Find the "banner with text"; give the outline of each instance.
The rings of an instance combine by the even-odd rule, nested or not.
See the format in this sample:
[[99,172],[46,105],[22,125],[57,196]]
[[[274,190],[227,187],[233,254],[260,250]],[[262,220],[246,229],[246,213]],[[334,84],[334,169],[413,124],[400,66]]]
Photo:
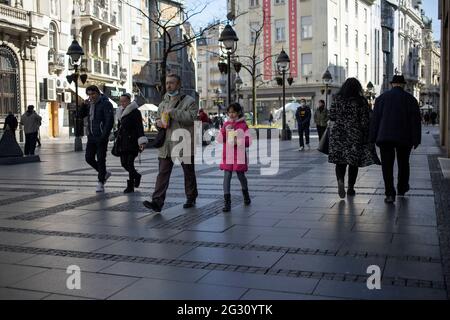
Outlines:
[[[271,14],[271,4],[272,0],[263,0],[264,24],[264,35],[263,39],[264,41],[264,58],[268,57],[272,55],[272,37]],[[264,67],[264,80],[272,80],[272,58],[269,59],[265,60]]]

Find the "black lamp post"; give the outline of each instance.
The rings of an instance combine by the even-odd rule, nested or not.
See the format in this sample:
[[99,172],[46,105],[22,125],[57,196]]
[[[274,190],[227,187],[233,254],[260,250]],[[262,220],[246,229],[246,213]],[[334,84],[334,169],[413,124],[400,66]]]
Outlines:
[[332,83],[333,79],[332,75],[331,74],[328,69],[327,69],[323,75],[322,77],[323,83],[324,83],[326,88],[325,90],[326,100],[326,104],[325,106],[328,110],[328,101],[329,89],[329,85]]
[[84,56],[84,52],[82,48],[76,40],[75,38],[68,50],[67,54],[70,58],[69,63],[73,66],[75,71],[72,75],[66,76],[69,83],[75,82],[76,93],[76,103],[75,126],[75,151],[83,151],[82,142],[82,119],[80,119],[78,98],[79,100],[78,91],[78,81],[80,77],[84,84],[87,79],[87,75],[80,75],[79,70],[81,66],[82,62],[82,56]]
[[240,91],[242,87],[243,83],[242,79],[240,78],[239,74],[238,74],[235,80],[236,92],[236,100],[239,104],[240,98]]
[[282,127],[281,140],[288,140],[289,136],[287,132],[286,117],[286,112],[285,108],[286,102],[286,74],[290,67],[290,59],[286,52],[285,53],[284,48],[279,55],[276,62],[278,70],[278,72],[282,74],[283,98],[283,112]]
[[[235,53],[237,49],[237,43],[239,40],[232,26],[228,23],[225,27],[220,36],[219,40],[222,44],[221,49],[227,56],[227,62],[228,84],[228,105],[231,104],[232,99],[231,96],[231,55]],[[223,71],[223,64],[222,69]]]

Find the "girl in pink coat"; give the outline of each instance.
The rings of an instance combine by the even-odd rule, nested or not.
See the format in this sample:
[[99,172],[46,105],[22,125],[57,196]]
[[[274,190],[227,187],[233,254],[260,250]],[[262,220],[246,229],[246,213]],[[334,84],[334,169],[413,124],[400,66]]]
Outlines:
[[248,189],[248,182],[245,174],[248,170],[248,159],[246,150],[250,145],[251,141],[244,115],[243,109],[241,105],[237,103],[233,103],[227,109],[229,120],[224,123],[218,138],[218,142],[224,144],[220,169],[224,171],[224,193],[225,205],[223,209],[224,212],[231,212],[231,181],[233,172],[236,172],[241,185],[244,198],[245,205],[250,205],[251,201]]

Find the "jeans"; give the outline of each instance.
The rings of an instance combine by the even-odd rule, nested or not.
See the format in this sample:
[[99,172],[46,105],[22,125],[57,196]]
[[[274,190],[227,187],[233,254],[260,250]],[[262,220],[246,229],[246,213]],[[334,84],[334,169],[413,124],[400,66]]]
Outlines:
[[105,184],[106,168],[106,156],[108,144],[108,141],[102,142],[96,142],[88,141],[86,148],[86,152],[85,157],[87,163],[98,172],[98,181]]
[[35,155],[36,144],[37,142],[38,132],[33,132],[35,133],[29,133],[25,135],[25,147],[24,154],[27,155]]
[[[171,158],[159,158],[159,172],[156,183],[154,192],[151,200],[161,208],[163,207],[166,197],[166,193],[168,189],[170,181],[170,177],[173,169],[174,164]],[[192,157],[191,164],[186,164],[182,163],[182,167],[184,172],[185,188],[185,193],[188,200],[194,201],[198,198],[198,193],[196,177],[195,170],[194,157]]]
[[308,126],[302,126],[300,122],[298,125],[299,137],[299,139],[300,147],[304,147],[304,134],[306,139],[306,144],[309,145],[310,143],[310,127]]
[[[223,185],[224,190],[224,194],[231,194],[231,181],[233,173],[232,171],[225,171],[224,176],[224,181]],[[242,190],[248,190],[248,182],[244,172],[237,172],[237,175],[239,180],[241,184]]]
[[[348,166],[349,167],[348,186],[351,188],[353,188],[356,182],[358,176],[359,168],[354,166]],[[336,175],[338,180],[340,181],[344,181],[347,169],[347,164],[337,164],[336,167]]]
[[380,146],[382,164],[383,176],[385,184],[385,188],[386,196],[396,196],[397,193],[394,184],[394,165],[397,154],[398,176],[398,181],[397,188],[399,193],[405,193],[409,191],[410,165],[409,160],[412,149],[412,146],[403,146],[390,143],[386,143]]

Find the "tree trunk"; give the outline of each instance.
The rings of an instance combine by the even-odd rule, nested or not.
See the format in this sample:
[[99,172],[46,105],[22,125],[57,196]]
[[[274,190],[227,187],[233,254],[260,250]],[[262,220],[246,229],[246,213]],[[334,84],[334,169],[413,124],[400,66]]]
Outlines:
[[257,110],[256,95],[257,97],[256,90],[256,80],[255,76],[252,76],[252,96],[253,114],[253,125],[256,126],[257,124]]

